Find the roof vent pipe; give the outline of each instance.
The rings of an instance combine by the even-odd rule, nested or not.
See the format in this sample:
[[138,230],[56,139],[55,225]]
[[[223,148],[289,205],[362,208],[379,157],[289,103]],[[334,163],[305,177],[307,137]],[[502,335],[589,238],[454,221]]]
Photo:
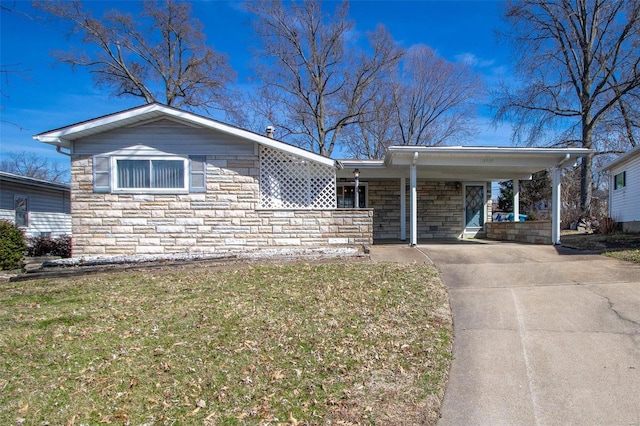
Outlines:
[[274,131],[276,129],[272,126],[267,126],[266,129],[266,133],[267,137],[271,138],[272,140],[274,137]]

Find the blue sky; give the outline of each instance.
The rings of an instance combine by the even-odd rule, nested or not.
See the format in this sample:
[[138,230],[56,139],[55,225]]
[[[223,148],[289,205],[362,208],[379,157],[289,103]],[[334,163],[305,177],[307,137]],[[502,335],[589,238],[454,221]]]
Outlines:
[[[5,159],[7,152],[16,151],[32,152],[63,164],[69,163],[67,158],[55,152],[55,148],[32,140],[32,135],[142,104],[139,98],[110,98],[106,89],[96,89],[89,71],[82,69],[73,70],[68,65],[56,64],[50,53],[54,50],[65,50],[79,43],[76,39],[68,39],[65,34],[65,26],[48,19],[32,8],[30,1],[0,0],[4,7],[11,8],[13,12],[1,11],[0,34],[0,59],[3,70],[15,70],[20,72],[3,73],[1,85],[0,159]],[[396,41],[406,48],[416,44],[426,44],[450,61],[469,61],[484,78],[489,88],[502,76],[509,75],[509,48],[498,40],[494,32],[505,25],[500,16],[503,2],[474,0],[470,1],[443,0],[439,1],[351,1],[349,17],[356,23],[356,31],[364,33],[380,23],[386,26]],[[238,72],[238,84],[248,84],[252,39],[251,16],[241,10],[238,2],[220,1],[193,1],[193,12],[203,24],[208,42],[217,50],[228,54],[233,68]],[[489,125],[490,113],[487,108],[480,108],[481,115],[476,139],[468,141],[467,145],[509,145],[510,130],[505,126],[494,129]],[[107,7],[135,11],[139,5],[131,1],[88,1],[85,6],[100,11]],[[336,3],[326,2],[325,7],[333,8]]]

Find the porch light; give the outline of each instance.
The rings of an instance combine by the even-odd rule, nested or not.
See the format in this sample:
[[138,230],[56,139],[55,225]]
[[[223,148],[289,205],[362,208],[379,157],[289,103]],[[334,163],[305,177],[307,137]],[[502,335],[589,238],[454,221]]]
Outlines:
[[353,170],[354,178],[354,207],[359,210],[359,180],[360,172],[358,168],[357,168]]

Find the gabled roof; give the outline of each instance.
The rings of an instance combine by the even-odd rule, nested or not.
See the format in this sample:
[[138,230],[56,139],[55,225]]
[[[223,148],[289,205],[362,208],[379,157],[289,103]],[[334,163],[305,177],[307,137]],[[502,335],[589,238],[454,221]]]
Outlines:
[[163,118],[170,118],[191,125],[195,125],[232,135],[275,149],[287,152],[305,159],[326,165],[339,168],[341,166],[336,161],[320,155],[265,136],[202,116],[157,103],[153,103],[96,118],[38,134],[32,137],[36,140],[62,148],[71,148],[71,141],[123,127],[146,121]]
[[59,190],[65,192],[70,192],[70,185],[65,183],[57,182],[52,182],[44,180],[26,176],[18,175],[11,173],[0,171],[0,181],[3,181],[28,185],[38,187],[50,189],[54,189]]
[[633,159],[640,154],[640,145],[635,147],[629,151],[619,156],[615,159],[607,163],[603,166],[603,170],[610,170],[620,165],[625,162]]

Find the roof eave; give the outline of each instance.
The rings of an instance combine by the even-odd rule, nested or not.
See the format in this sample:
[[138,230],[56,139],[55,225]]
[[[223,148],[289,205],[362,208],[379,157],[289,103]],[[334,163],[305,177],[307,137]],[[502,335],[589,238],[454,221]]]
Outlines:
[[32,138],[41,142],[70,149],[70,140],[74,140],[74,135],[90,130],[113,125],[121,121],[136,117],[141,117],[157,112],[188,122],[193,123],[228,134],[237,136],[274,149],[281,150],[308,160],[339,169],[341,165],[334,160],[262,135],[219,122],[209,118],[163,105],[155,103],[112,114],[107,116],[36,135]]
[[629,151],[625,153],[620,155],[616,158],[603,166],[602,169],[606,171],[614,168],[624,163],[633,159],[636,155],[640,154],[640,144]]
[[0,180],[21,184],[24,184],[48,189],[61,190],[59,191],[70,192],[70,185],[65,183],[57,182],[52,182],[44,180],[26,176],[16,175],[11,173],[5,172],[0,172]]
[[70,141],[57,137],[36,135],[32,138],[37,141],[58,147],[70,149],[71,145]]

